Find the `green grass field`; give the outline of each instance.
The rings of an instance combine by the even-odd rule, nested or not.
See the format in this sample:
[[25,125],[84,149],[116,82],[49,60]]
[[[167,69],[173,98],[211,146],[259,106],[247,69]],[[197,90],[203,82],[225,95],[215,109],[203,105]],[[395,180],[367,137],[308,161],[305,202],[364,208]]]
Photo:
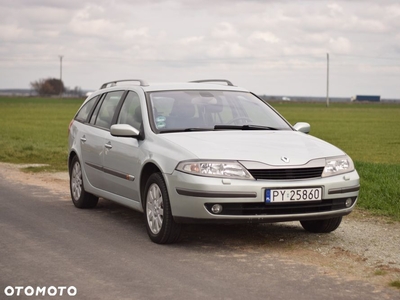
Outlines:
[[[382,104],[332,104],[327,109],[324,104],[300,103],[274,103],[273,106],[292,124],[301,121],[311,123],[311,134],[327,141],[341,148],[353,158],[361,178],[361,188],[358,206],[378,214],[389,216],[396,220],[400,220],[400,105]],[[48,164],[49,167],[36,168],[32,170],[66,171],[67,149],[67,132],[69,123],[83,101],[82,99],[18,98],[2,97],[0,101],[0,111],[1,115],[0,124],[0,161],[15,163],[33,163]]]
[[33,163],[48,164],[51,166],[42,169],[53,171],[67,170],[66,164],[68,151],[67,149],[68,125],[83,101],[82,99],[32,98],[16,98],[6,97],[0,99],[0,111],[1,115],[0,124],[0,161],[15,163]]
[[292,124],[302,121],[310,123],[311,127],[310,134],[334,144],[351,156],[354,161],[361,180],[361,188],[358,206],[380,215],[390,216],[400,221],[400,105],[394,104],[366,104],[354,103],[332,104],[327,109],[324,103],[319,104],[305,103],[276,103],[272,105]]

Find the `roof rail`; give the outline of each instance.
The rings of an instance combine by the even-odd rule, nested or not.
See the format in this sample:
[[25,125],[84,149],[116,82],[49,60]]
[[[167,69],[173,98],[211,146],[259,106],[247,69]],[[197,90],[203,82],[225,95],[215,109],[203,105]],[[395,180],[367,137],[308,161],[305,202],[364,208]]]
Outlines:
[[123,80],[117,80],[105,83],[100,87],[100,89],[104,89],[104,88],[116,86],[118,82],[122,82],[133,81],[139,82],[139,85],[142,86],[148,86],[148,83],[146,81],[139,79],[127,79]]
[[223,82],[227,84],[229,86],[234,86],[231,81],[224,79],[206,79],[204,80],[200,80],[190,81],[190,82],[194,83],[198,83],[215,82]]

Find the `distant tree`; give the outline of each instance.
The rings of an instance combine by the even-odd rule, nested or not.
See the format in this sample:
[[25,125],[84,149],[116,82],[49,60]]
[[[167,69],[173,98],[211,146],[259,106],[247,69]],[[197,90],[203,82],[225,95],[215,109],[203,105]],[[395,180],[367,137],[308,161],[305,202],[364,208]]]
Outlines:
[[83,93],[81,88],[79,86],[75,86],[75,88],[70,90],[70,91],[72,95],[72,96],[77,97],[82,97]]
[[41,96],[47,96],[58,95],[63,94],[65,90],[63,82],[59,79],[53,78],[50,78],[46,79],[40,79],[31,83],[31,87]]

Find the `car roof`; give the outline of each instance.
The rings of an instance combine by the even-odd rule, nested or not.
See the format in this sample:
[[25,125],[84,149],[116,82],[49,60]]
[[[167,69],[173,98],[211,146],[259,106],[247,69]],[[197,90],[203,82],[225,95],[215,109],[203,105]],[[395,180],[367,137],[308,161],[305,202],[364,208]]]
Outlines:
[[221,90],[244,91],[248,91],[244,89],[233,85],[230,80],[222,79],[210,79],[187,82],[163,83],[153,83],[149,84],[147,81],[140,79],[126,79],[124,80],[118,80],[104,83],[101,87],[96,93],[102,91],[106,91],[118,89],[129,89],[133,87],[139,87],[145,92],[161,91],[170,90],[195,90],[199,89],[203,90]]
[[244,89],[236,86],[231,86],[219,84],[215,83],[216,84],[210,83],[192,83],[188,82],[190,83],[157,83],[142,87],[145,92],[161,91],[174,90],[213,90],[244,91],[248,91]]
[[[150,84],[145,81],[141,80],[120,80],[104,83],[101,88],[94,92],[89,95],[86,99],[82,105],[92,98],[107,92],[114,91],[127,90],[131,90],[136,91],[141,88],[145,93],[149,92],[166,91],[193,90],[207,90],[211,91],[215,90],[226,91],[233,91],[250,92],[243,88],[235,86],[228,80],[218,80],[207,80],[196,82],[188,82],[152,83]],[[132,85],[132,81],[136,81],[137,83]],[[106,85],[111,85],[109,87]],[[130,81],[131,83],[127,83]]]

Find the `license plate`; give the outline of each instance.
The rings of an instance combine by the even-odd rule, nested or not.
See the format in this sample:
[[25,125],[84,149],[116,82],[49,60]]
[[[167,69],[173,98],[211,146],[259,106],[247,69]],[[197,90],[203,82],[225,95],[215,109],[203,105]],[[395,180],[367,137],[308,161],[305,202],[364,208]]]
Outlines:
[[266,203],[292,202],[309,201],[317,201],[322,199],[322,188],[306,188],[302,189],[266,189],[265,194],[265,199]]

